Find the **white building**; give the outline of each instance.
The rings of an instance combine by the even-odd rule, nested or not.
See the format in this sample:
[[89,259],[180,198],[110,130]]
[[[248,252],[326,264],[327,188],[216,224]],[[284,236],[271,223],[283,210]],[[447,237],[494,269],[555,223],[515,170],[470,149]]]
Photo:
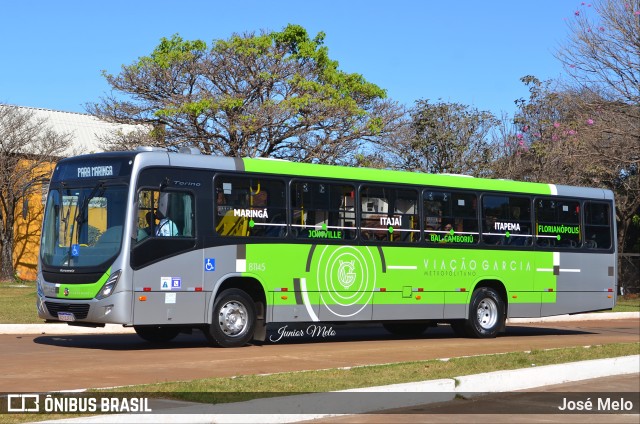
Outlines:
[[100,137],[104,137],[109,135],[116,131],[126,133],[134,131],[138,127],[134,125],[116,124],[101,120],[91,115],[86,114],[20,106],[0,104],[0,107],[12,107],[33,113],[35,119],[46,119],[49,127],[57,133],[67,133],[72,135],[72,141],[66,152],[68,156],[79,154],[92,153],[104,151]]

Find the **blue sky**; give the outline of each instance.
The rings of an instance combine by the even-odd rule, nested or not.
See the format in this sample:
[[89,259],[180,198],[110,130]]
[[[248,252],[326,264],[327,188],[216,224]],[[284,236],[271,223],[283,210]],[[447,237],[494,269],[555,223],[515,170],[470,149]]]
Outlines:
[[326,34],[325,42],[331,58],[338,61],[343,71],[360,73],[368,80],[386,89],[389,97],[410,107],[418,98],[461,103],[498,114],[502,112],[514,114],[514,99],[527,96],[527,88],[518,80],[528,73],[542,79],[559,78],[563,69],[553,53],[567,38],[566,19],[570,19],[581,2],[572,0],[490,0],[480,1],[412,0],[328,0],[315,2],[296,0],[195,1],[191,0],[30,1],[0,0],[0,102],[18,105],[84,113],[86,103],[95,102],[110,89],[100,72],[118,73],[121,65],[131,63],[141,56],[148,55],[162,38],[178,32],[184,39],[201,39],[207,42],[247,31],[280,30],[289,23],[301,24],[312,36],[323,30]]

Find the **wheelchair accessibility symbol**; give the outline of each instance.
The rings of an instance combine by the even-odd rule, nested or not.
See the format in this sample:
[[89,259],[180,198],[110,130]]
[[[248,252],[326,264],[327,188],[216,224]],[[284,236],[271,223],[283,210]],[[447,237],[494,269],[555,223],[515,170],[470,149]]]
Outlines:
[[205,258],[204,268],[205,272],[210,272],[215,271],[215,258]]
[[78,257],[79,255],[80,245],[78,244],[72,244],[71,251],[71,256],[74,257]]

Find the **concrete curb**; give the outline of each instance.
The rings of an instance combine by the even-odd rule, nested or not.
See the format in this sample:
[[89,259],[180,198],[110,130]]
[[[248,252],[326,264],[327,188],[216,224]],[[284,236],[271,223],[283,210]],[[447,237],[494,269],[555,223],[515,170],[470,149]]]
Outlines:
[[[590,379],[601,377],[640,373],[640,354],[624,357],[601,359],[489,373],[456,377],[452,379],[444,379],[347,390],[336,392],[298,395],[254,400],[243,402],[215,405],[184,403],[175,402],[170,408],[163,410],[164,414],[108,415],[61,420],[50,422],[126,423],[134,416],[137,423],[168,423],[172,422],[193,423],[213,422],[218,423],[286,423],[323,418],[332,416],[379,412],[386,409],[405,408],[451,400],[458,396],[471,397],[492,392],[505,392]],[[304,413],[329,401],[335,413]],[[355,405],[349,393],[371,393],[370,401],[366,398],[359,397],[360,402]],[[384,394],[385,401],[381,403],[375,393]],[[486,393],[477,393],[479,386]],[[403,393],[403,396],[393,396],[394,393]]]
[[[46,334],[53,335],[76,334],[127,334],[136,332],[130,327],[125,327],[115,324],[107,324],[103,327],[96,328],[71,326],[66,324],[52,323],[46,324],[0,324],[0,334]],[[540,318],[512,318],[507,320],[507,325],[511,324],[534,323],[582,321],[622,319],[640,319],[640,312],[619,312],[615,313],[591,313],[572,315],[564,315]]]
[[630,319],[640,319],[640,312],[611,312],[607,313],[588,313],[572,315],[564,315],[536,318],[511,318],[507,320],[507,325],[511,324],[526,323],[564,322],[586,321],[599,320]]
[[521,369],[513,371],[498,371],[476,375],[456,377],[457,383],[456,392],[460,394],[477,392],[478,387],[499,387],[498,392],[524,390],[533,388],[582,380],[640,372],[640,355],[633,355],[624,357],[590,360],[565,364],[541,366],[537,367],[533,363],[531,368]]

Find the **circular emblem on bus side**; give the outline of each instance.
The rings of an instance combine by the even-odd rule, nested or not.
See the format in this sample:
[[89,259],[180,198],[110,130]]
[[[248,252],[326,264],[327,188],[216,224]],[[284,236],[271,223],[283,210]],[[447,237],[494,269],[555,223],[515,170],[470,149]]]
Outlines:
[[372,296],[376,283],[376,265],[372,254],[367,247],[360,248],[353,246],[324,246],[319,249],[319,255],[314,258],[316,273],[315,283],[324,309],[334,316],[342,318],[353,317],[371,305]]
[[355,260],[350,261],[341,261],[338,270],[338,280],[344,289],[348,289],[352,286],[356,279],[355,266]]

